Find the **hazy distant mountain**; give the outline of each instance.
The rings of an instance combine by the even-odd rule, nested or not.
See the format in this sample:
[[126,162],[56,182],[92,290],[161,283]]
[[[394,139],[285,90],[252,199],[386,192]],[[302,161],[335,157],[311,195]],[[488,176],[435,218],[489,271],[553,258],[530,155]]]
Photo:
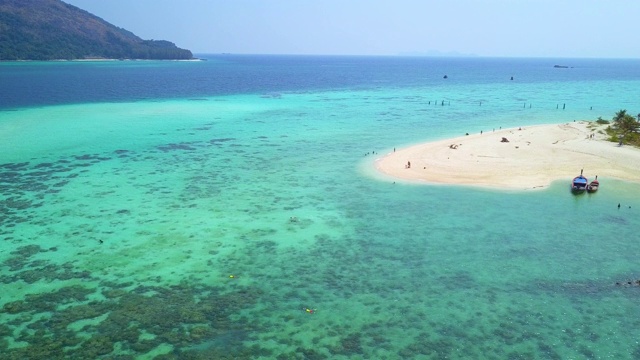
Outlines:
[[191,51],[179,48],[169,41],[143,40],[127,30],[115,26],[81,9],[58,0],[0,0],[0,60],[42,60],[65,59],[105,58],[118,59],[122,58],[133,59],[189,59],[193,57]]

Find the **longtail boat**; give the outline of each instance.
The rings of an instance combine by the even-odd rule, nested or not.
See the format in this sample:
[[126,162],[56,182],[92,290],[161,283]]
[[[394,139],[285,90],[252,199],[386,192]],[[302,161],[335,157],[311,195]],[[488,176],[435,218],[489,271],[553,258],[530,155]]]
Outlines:
[[585,192],[587,188],[588,184],[588,182],[587,178],[583,176],[583,170],[581,170],[581,174],[573,179],[571,185],[571,191],[575,194],[580,194]]
[[592,193],[596,192],[597,191],[599,186],[599,181],[597,180],[597,176],[596,174],[595,180],[591,181],[587,187],[587,192]]

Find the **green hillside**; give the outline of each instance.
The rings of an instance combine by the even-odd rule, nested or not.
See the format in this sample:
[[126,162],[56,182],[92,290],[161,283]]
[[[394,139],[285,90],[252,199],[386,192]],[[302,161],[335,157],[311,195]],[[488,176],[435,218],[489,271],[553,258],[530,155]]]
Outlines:
[[189,59],[193,57],[191,51],[179,48],[169,41],[143,40],[127,30],[115,26],[81,9],[58,0],[0,0],[0,60],[42,60],[99,58],[122,59]]

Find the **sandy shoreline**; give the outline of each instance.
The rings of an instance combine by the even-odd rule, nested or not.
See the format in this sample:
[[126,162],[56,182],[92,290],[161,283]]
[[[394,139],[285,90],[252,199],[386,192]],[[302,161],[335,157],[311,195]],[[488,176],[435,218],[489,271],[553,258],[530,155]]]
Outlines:
[[[515,190],[539,189],[549,186],[552,181],[564,179],[568,181],[579,174],[582,168],[589,181],[597,175],[599,180],[613,178],[630,181],[640,181],[640,150],[630,146],[619,146],[615,143],[606,141],[606,135],[598,132],[607,126],[585,121],[560,124],[531,126],[512,129],[504,129],[422,144],[403,149],[399,149],[376,160],[376,168],[383,173],[399,179],[428,183],[457,184]],[[510,142],[501,142],[503,136]],[[407,168],[409,161],[411,166]]]

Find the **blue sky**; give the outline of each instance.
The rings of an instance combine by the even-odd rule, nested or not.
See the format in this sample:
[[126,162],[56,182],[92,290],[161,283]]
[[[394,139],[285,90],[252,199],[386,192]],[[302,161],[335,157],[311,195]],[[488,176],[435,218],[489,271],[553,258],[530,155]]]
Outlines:
[[115,25],[131,31],[144,39],[169,40],[196,53],[372,55],[431,54],[470,54],[482,56],[530,57],[601,57],[640,58],[640,34],[639,27],[640,0],[395,0],[391,1],[361,0],[108,0],[63,0],[88,11]]

